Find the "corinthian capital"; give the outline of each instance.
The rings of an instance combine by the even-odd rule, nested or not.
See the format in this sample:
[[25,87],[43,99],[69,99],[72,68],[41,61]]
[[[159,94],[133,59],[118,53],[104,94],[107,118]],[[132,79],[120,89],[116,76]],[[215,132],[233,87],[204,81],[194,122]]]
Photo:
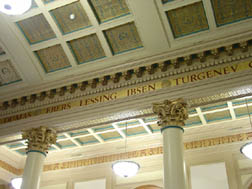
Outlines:
[[57,139],[56,131],[52,129],[47,128],[47,127],[42,126],[38,128],[33,128],[25,131],[23,132],[22,137],[23,139],[27,140],[28,148],[27,146],[27,151],[39,151],[45,153],[45,154],[48,153],[48,150],[52,144],[56,144],[56,137]]
[[158,115],[159,118],[158,125],[162,127],[167,126],[184,126],[184,121],[188,118],[187,105],[184,101],[183,99],[179,98],[180,99],[172,100],[173,101],[165,100],[164,102],[160,103],[154,103],[153,106],[153,112]]

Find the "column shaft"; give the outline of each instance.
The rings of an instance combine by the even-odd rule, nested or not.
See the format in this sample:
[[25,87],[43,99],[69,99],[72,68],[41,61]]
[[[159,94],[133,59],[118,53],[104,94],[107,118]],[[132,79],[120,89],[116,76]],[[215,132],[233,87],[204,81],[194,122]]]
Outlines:
[[186,175],[186,169],[184,161],[184,156],[183,135],[183,130],[179,128],[168,128],[163,130],[163,148],[164,176],[164,189],[185,189],[187,188]]
[[23,176],[23,181],[21,189],[39,189],[40,179],[41,174],[43,169],[44,159],[45,161],[45,156],[43,153],[37,152],[29,152],[27,156],[26,163]]
[[56,137],[57,139],[56,131],[43,126],[42,126],[38,128],[33,128],[23,132],[22,136],[28,145],[27,150],[27,156],[26,163],[24,171],[22,184],[21,189],[39,189],[40,179],[41,174],[43,170],[43,166],[46,155],[48,152],[48,150],[52,144],[56,144]]
[[163,153],[164,169],[164,189],[187,189],[186,174],[186,168],[184,158],[183,131],[184,133],[183,127],[185,124],[185,120],[188,119],[187,104],[183,99],[180,98],[175,100],[169,101],[171,100],[166,100],[161,103],[153,103],[153,112],[157,114],[159,119],[158,124],[161,128],[161,132],[163,133],[163,147],[164,155]]

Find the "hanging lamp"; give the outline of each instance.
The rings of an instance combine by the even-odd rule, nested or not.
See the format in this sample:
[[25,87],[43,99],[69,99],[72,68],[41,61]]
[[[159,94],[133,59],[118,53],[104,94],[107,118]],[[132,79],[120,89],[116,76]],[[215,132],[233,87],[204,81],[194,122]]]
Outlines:
[[22,182],[22,178],[20,176],[19,178],[15,178],[11,180],[11,184],[14,189],[21,189]]
[[[137,174],[140,168],[140,165],[137,163],[133,161],[120,160],[122,161],[118,161],[112,164],[112,168],[116,175],[126,178],[134,176]],[[127,140],[127,123],[126,121],[125,136],[125,152],[126,154]]]
[[[250,143],[247,143],[240,148],[240,152],[247,157],[247,158],[252,159],[252,142],[248,142]],[[252,130],[252,124],[251,117],[248,105],[247,98],[246,101],[246,105],[249,119],[251,128]]]
[[32,0],[0,0],[0,11],[8,15],[20,15],[24,13],[30,9],[32,4]]

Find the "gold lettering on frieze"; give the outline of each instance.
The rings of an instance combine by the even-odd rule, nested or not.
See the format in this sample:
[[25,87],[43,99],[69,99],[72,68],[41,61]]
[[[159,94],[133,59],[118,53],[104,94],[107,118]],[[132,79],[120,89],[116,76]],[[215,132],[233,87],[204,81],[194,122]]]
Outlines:
[[[154,82],[150,84],[134,87],[126,89],[122,89],[115,92],[110,93],[106,93],[98,95],[91,95],[86,97],[82,99],[45,108],[43,108],[11,116],[0,118],[0,124],[3,124],[11,122],[30,118],[36,116],[48,114],[57,112],[70,110],[70,109],[83,107],[91,105],[114,101],[118,99],[126,98],[132,96],[144,94],[152,92],[157,91],[164,88],[173,87],[185,84],[190,83],[196,82],[217,77],[221,77],[227,75],[252,69],[252,62],[241,62],[239,63],[234,63],[227,66],[220,66],[216,68],[212,68],[186,75],[182,77],[171,77],[170,79],[162,81]],[[216,95],[209,97],[208,101],[209,100],[216,100],[220,99],[225,98],[231,94],[229,93],[222,93],[216,97]],[[203,102],[202,98],[197,100],[194,100],[196,104],[201,103]],[[231,96],[237,96],[238,93],[233,91]],[[240,95],[247,91],[239,91]],[[169,85],[166,84],[169,83]]]

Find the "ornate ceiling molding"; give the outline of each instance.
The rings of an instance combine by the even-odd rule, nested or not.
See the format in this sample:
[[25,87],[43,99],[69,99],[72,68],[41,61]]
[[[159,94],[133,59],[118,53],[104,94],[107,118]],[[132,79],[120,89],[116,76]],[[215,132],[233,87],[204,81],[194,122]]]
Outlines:
[[109,75],[104,76],[66,86],[37,93],[3,102],[0,106],[1,111],[0,114],[1,116],[36,108],[70,100],[111,90],[117,89],[142,83],[166,78],[211,67],[229,63],[236,61],[240,61],[252,57],[249,47],[252,46],[251,40],[205,51],[198,53],[175,58],[171,60],[168,60],[146,66],[143,66]]

